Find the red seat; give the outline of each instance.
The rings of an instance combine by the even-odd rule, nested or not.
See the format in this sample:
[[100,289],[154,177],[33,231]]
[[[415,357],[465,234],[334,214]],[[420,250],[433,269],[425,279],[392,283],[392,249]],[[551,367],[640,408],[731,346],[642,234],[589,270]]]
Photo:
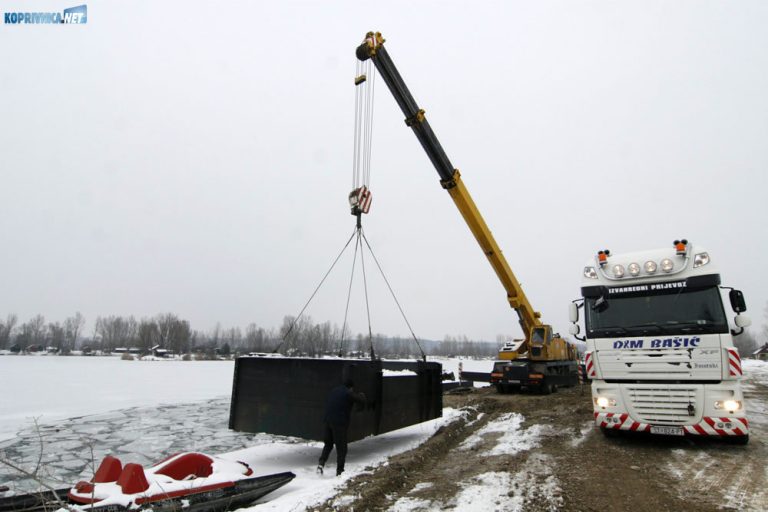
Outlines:
[[102,461],[94,476],[93,481],[95,483],[99,483],[114,482],[118,480],[123,468],[120,460],[115,457],[108,455]]
[[212,465],[213,459],[200,453],[191,452],[180,455],[175,459],[169,462],[159,470],[155,471],[156,474],[161,474],[177,480],[184,480],[190,477],[198,478],[211,476],[213,470]]
[[133,463],[128,463],[125,466],[116,483],[121,487],[124,494],[133,494],[145,491],[149,488],[149,484],[147,480],[143,469],[141,465]]

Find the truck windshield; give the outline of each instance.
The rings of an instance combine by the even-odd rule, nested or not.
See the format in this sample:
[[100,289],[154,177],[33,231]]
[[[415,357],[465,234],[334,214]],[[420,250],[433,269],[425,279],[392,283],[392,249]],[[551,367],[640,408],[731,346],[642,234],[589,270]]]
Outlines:
[[666,290],[649,293],[606,296],[604,305],[595,304],[599,297],[586,297],[586,327],[590,337],[624,335],[685,334],[728,333],[728,327],[718,287],[709,288]]

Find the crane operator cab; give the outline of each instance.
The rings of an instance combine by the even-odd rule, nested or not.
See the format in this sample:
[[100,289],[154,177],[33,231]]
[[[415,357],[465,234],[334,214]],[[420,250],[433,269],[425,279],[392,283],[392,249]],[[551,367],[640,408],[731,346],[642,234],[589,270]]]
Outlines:
[[544,326],[532,329],[531,338],[531,356],[535,358],[543,356],[543,349],[551,344],[552,338],[552,330]]

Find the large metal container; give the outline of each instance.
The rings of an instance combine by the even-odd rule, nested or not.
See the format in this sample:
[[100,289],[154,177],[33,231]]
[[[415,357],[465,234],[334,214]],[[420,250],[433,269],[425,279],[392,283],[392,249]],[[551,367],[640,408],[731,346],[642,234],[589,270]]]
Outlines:
[[322,440],[325,402],[329,392],[349,377],[354,381],[354,391],[363,393],[374,402],[372,406],[353,409],[348,441],[354,441],[436,418],[442,415],[441,365],[437,363],[342,359],[324,359],[269,357],[241,357],[236,360],[229,423],[230,429],[246,432],[262,432],[314,440]]

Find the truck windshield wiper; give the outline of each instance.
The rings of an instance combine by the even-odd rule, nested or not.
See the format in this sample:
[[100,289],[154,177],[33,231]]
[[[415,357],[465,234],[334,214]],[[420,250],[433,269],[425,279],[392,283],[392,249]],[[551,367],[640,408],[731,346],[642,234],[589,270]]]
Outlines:
[[593,331],[603,332],[609,334],[612,332],[616,332],[620,334],[627,334],[627,329],[623,327],[619,326],[604,326],[606,327],[600,326],[602,327],[596,327]]
[[681,331],[688,332],[692,331],[697,330],[704,332],[716,332],[720,326],[714,323],[700,323],[697,321],[693,321],[689,322],[667,322],[666,329],[680,329]]
[[640,331],[647,332],[652,330],[658,333],[660,333],[664,331],[663,327],[655,323],[648,323],[646,324],[640,324],[634,325],[628,328],[631,331]]

